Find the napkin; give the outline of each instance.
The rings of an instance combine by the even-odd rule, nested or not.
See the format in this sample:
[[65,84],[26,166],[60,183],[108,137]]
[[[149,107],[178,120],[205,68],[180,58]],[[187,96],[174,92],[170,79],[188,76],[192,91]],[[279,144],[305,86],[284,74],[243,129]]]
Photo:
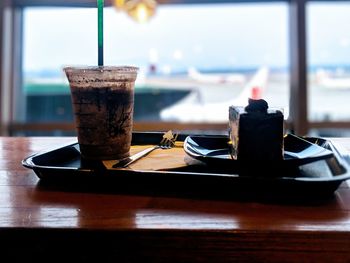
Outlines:
[[[117,160],[102,161],[107,169],[117,170],[121,169],[140,170],[151,170],[155,171],[164,170],[168,170],[180,168],[197,163],[195,160],[187,156],[183,149],[183,142],[176,142],[174,147],[170,149],[157,149],[133,163],[125,168],[113,168],[113,165],[117,163]],[[131,146],[130,153],[132,155],[145,149],[155,145],[135,145]]]

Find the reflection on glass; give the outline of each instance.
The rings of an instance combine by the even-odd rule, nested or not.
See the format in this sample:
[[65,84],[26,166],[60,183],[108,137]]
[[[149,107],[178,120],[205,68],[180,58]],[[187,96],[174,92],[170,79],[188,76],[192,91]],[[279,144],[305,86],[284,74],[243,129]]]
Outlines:
[[[105,9],[105,63],[109,65],[136,65],[141,68],[135,91],[135,121],[214,122],[227,122],[228,104],[246,104],[248,97],[265,98],[272,107],[284,108],[287,118],[289,94],[288,86],[287,35],[287,3],[267,3],[265,4],[253,4],[159,5],[154,17],[146,24],[138,24],[124,13],[117,12],[114,7]],[[26,8],[24,12],[23,79],[23,91],[27,102],[17,106],[26,107],[24,120],[32,122],[72,121],[72,114],[68,87],[61,70],[65,65],[95,65],[97,60],[97,47],[95,17],[95,10],[80,8]]]

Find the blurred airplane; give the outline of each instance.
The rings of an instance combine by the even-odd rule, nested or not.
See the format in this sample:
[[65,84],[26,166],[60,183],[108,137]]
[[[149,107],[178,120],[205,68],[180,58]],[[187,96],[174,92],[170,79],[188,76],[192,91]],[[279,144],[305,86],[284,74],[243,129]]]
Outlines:
[[211,83],[224,84],[228,83],[243,84],[246,80],[245,76],[242,74],[234,73],[236,74],[224,74],[206,73],[202,73],[193,67],[188,68],[188,76],[192,79],[199,82],[207,83]]
[[323,69],[319,69],[316,73],[316,83],[321,86],[328,88],[339,89],[350,89],[350,78],[338,77],[330,77],[330,75],[327,71]]
[[224,122],[228,120],[228,109],[230,105],[241,106],[246,106],[248,103],[248,98],[261,99],[268,80],[269,71],[267,67],[261,67],[246,85],[241,92],[236,98],[222,102],[210,103],[202,103],[195,99],[195,94],[190,94],[189,97],[173,105],[162,110],[160,114],[162,120],[184,122]]

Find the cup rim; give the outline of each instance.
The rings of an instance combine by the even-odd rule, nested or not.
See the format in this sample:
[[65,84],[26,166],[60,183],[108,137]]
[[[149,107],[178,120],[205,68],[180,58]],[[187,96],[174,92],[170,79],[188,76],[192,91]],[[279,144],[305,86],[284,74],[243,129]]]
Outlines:
[[99,72],[103,73],[104,72],[112,72],[131,73],[136,73],[140,70],[138,69],[140,68],[133,66],[121,65],[123,66],[67,66],[62,69],[66,72],[82,72],[86,73],[86,71],[95,73]]

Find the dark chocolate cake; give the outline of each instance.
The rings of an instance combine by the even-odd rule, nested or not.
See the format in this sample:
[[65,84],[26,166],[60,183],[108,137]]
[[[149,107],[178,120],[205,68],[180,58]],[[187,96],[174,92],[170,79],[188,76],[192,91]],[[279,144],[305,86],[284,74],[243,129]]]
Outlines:
[[284,124],[283,112],[282,111],[269,109],[266,101],[249,99],[249,105],[245,107],[240,107],[230,106],[229,111],[229,116],[230,138],[232,142],[232,158],[239,160],[254,160],[258,161],[283,160],[283,146]]

